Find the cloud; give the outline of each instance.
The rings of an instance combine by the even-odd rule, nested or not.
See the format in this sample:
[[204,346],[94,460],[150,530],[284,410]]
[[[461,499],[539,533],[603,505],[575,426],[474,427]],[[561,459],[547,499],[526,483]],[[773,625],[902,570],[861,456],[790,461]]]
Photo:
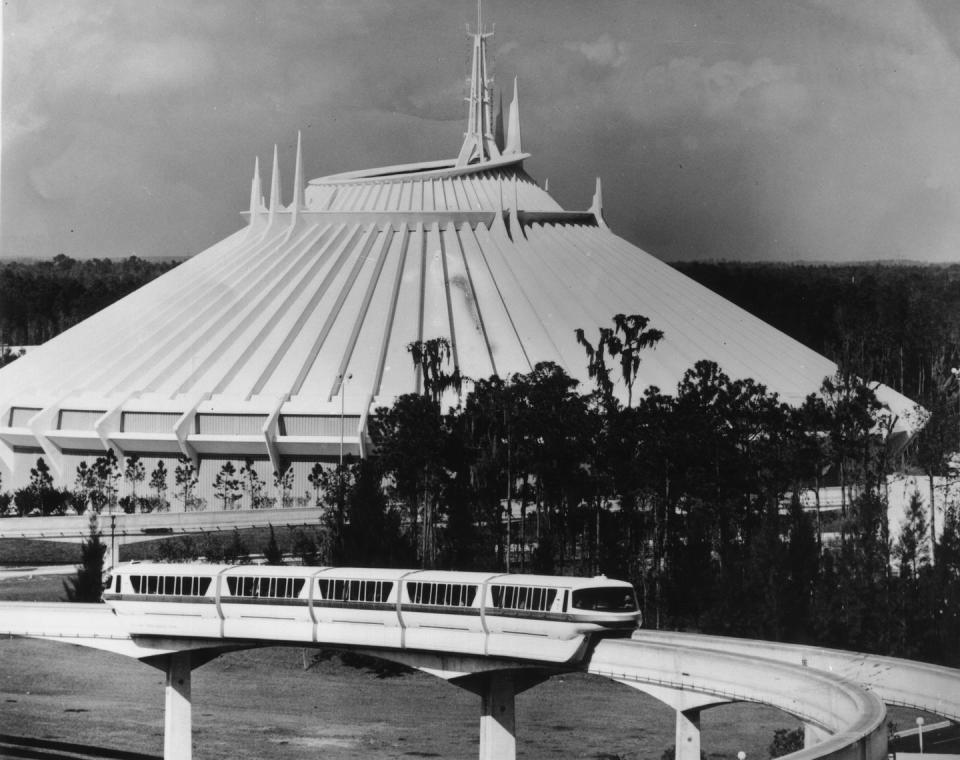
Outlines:
[[[960,191],[960,74],[952,40],[960,40],[960,5],[909,0],[801,0],[773,5],[754,0],[724,4],[720,14],[711,0],[555,3],[547,15],[537,0],[519,0],[493,8],[500,46],[488,58],[492,74],[509,97],[514,74],[519,74],[525,148],[534,152],[526,168],[538,178],[549,176],[551,191],[567,208],[586,207],[596,174],[602,174],[609,217],[617,232],[665,257],[857,258],[915,248],[943,257],[958,238],[951,219]],[[140,0],[46,0],[8,5],[4,17],[4,238],[28,237],[17,252],[113,255],[136,249],[199,251],[217,231],[234,229],[245,198],[253,154],[267,161],[272,143],[281,142],[281,167],[291,167],[296,130],[303,128],[308,175],[453,155],[460,143],[470,52],[461,32],[468,12],[442,1],[348,0],[215,0],[144,3]],[[100,222],[97,207],[138,222],[121,228],[120,221]],[[80,228],[87,230],[80,246],[75,232],[52,239],[51,230]]]
[[591,63],[602,67],[621,68],[629,59],[630,44],[625,42],[619,42],[615,40],[608,34],[604,34],[593,42],[566,42],[566,48],[579,52]]
[[708,64],[698,57],[672,58],[668,63],[652,67],[640,75],[632,106],[635,114],[646,122],[660,122],[699,117],[711,120],[735,121],[752,128],[778,127],[794,122],[802,116],[807,90],[797,78],[794,67],[777,64],[765,57],[746,62],[727,59]]
[[160,41],[148,41],[131,44],[122,49],[116,59],[110,79],[103,83],[108,91],[115,95],[132,94],[148,95],[160,89],[195,87],[213,75],[217,69],[215,56],[209,46],[197,40],[177,35]]

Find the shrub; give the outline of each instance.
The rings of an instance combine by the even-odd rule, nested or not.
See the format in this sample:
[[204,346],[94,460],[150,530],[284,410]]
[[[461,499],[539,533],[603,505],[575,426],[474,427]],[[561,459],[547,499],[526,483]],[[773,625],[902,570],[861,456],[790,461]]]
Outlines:
[[75,577],[64,580],[64,588],[69,602],[100,602],[103,586],[104,555],[108,547],[102,542],[95,515],[91,515],[89,531],[89,536],[81,545],[81,564]]
[[199,547],[201,555],[210,563],[223,563],[225,556],[224,549],[222,543],[218,537],[214,535],[206,535]]
[[294,535],[292,552],[295,557],[299,558],[303,565],[308,566],[317,564],[318,556],[318,547],[314,537],[301,530],[297,530]]
[[801,726],[795,729],[776,729],[774,733],[774,737],[769,747],[769,753],[771,758],[776,758],[802,749],[804,745],[804,730]]
[[140,509],[143,513],[160,512],[169,512],[169,504],[165,498],[153,496],[147,496],[138,498]]
[[191,536],[183,536],[158,542],[156,555],[158,561],[165,562],[182,562],[191,561],[197,559],[199,552],[198,545]]
[[39,493],[34,489],[30,487],[25,487],[14,492],[13,499],[16,506],[17,513],[21,516],[37,515],[41,514],[41,501]]
[[230,543],[224,552],[224,561],[231,563],[247,564],[249,561],[249,552],[242,538],[238,529],[234,529],[232,539]]
[[263,549],[263,553],[266,564],[271,565],[283,565],[283,555],[277,543],[273,526],[271,524],[268,543]]

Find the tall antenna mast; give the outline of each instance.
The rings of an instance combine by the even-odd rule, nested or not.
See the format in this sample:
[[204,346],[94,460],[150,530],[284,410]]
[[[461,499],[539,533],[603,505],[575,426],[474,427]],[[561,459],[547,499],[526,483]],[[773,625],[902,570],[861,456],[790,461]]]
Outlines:
[[456,166],[461,167],[473,163],[485,162],[500,157],[500,151],[496,143],[492,115],[492,104],[491,83],[487,76],[486,55],[486,40],[493,36],[493,32],[485,32],[482,20],[482,0],[477,1],[477,24],[476,31],[471,33],[468,26],[467,34],[473,39],[473,51],[471,71],[470,90],[467,98],[468,106],[467,128]]

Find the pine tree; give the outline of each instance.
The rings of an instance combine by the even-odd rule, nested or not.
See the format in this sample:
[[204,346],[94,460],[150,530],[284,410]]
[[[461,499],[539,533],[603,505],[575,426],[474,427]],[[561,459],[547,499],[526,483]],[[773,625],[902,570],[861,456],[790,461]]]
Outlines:
[[91,512],[89,526],[89,537],[81,544],[81,564],[77,569],[77,575],[64,581],[64,588],[68,602],[100,602],[103,588],[104,557],[107,547],[101,540],[97,515]]
[[273,526],[269,526],[269,539],[267,544],[262,551],[267,565],[284,565],[283,555],[277,543]]

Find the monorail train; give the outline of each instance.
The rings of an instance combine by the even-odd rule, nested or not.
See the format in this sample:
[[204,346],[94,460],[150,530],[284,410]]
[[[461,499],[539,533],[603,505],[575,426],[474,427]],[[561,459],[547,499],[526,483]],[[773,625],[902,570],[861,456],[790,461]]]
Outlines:
[[592,578],[443,571],[327,567],[125,563],[115,567],[102,595],[105,602],[126,619],[130,633],[137,635],[168,635],[231,639],[255,639],[364,647],[432,650],[456,653],[516,657],[551,662],[567,662],[581,657],[590,641],[598,637],[629,636],[640,624],[641,615],[632,585],[602,576]]

